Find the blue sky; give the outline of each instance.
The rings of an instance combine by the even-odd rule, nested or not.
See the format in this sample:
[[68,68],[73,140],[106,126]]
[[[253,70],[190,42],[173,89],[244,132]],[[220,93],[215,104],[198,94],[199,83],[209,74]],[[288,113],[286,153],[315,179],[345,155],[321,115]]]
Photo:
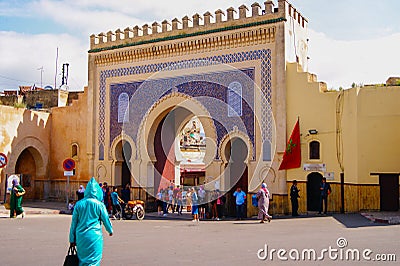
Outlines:
[[[231,6],[237,9],[242,3],[250,7],[254,1],[232,0],[171,0],[167,1],[123,0],[114,1],[104,0],[0,0],[0,90],[9,89],[17,89],[18,85],[54,85],[56,76],[59,87],[62,63],[70,63],[69,84],[72,90],[81,90],[87,83],[87,53],[90,35],[111,30],[122,29],[156,21],[171,20],[176,17],[191,16],[195,13],[203,14],[207,11],[213,12],[220,8],[224,10]],[[317,74],[319,80],[327,82],[329,88],[350,87],[352,82],[359,84],[384,83],[389,76],[400,76],[400,54],[397,49],[400,45],[400,17],[397,13],[400,9],[400,1],[396,0],[290,0],[294,7],[309,20],[310,48],[310,72]],[[57,48],[58,48],[57,74],[55,76]],[[42,79],[40,69],[43,65]],[[257,1],[263,6],[264,1]]]

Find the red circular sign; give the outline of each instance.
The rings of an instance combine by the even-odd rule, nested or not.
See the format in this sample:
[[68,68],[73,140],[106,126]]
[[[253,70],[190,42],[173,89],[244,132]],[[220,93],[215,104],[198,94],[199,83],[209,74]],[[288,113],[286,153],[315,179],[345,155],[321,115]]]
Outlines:
[[2,168],[6,166],[8,161],[7,158],[7,157],[4,153],[0,153],[0,168]]
[[67,158],[69,159],[65,159],[63,162],[63,167],[65,171],[72,171],[75,167],[75,161],[73,159]]

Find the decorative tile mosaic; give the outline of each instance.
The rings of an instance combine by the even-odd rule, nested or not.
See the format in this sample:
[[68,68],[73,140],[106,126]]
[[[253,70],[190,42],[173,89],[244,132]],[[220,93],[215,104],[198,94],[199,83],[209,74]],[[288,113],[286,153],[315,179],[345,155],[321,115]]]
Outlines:
[[[160,99],[174,91],[190,96],[199,102],[205,107],[212,118],[220,123],[220,127],[215,126],[217,134],[217,144],[219,144],[228,131],[232,131],[234,127],[248,135],[254,147],[254,115],[253,111],[254,107],[254,69],[239,70],[196,75],[181,76],[165,79],[146,81],[146,86],[141,82],[135,82],[110,85],[110,95],[111,99],[110,108],[110,139],[112,140],[121,134],[122,127],[122,123],[118,122],[119,112],[119,107],[118,100],[121,95],[127,94],[129,98],[132,98],[130,102],[129,123],[129,134],[135,142],[136,140],[137,130],[146,112]],[[242,91],[241,96],[242,116],[228,117],[227,101],[228,87],[224,84],[231,84],[241,79],[237,77],[244,74],[246,76],[241,81],[245,87]],[[152,88],[151,92],[161,89],[160,96],[154,98],[149,95],[150,91],[143,87],[148,86]],[[139,87],[145,93],[140,95],[136,93]]]
[[[262,140],[272,140],[272,124],[271,103],[272,86],[271,67],[271,49],[262,49],[260,50],[248,51],[189,60],[182,60],[173,62],[127,67],[101,71],[100,74],[99,97],[99,122],[98,141],[99,149],[105,145],[105,122],[106,82],[107,78],[158,72],[193,68],[205,66],[234,63],[252,60],[261,60],[261,88],[262,92],[261,107]],[[172,84],[182,84],[182,88],[178,86],[178,90],[186,90],[188,95],[195,97],[201,93],[192,89],[196,87],[201,90],[204,85],[195,84],[185,87],[185,77],[177,77],[179,78],[161,80],[157,81],[166,84],[169,89],[176,90]],[[124,86],[130,87],[134,84],[141,86],[140,82],[135,83],[127,83],[111,85],[111,91],[115,88],[127,93],[131,96],[134,92],[130,88],[125,91],[123,91]],[[121,130],[121,124],[118,128],[118,118],[113,116],[110,131],[111,141],[114,135],[118,135]],[[116,99],[110,99],[110,108],[117,108],[118,104],[118,93],[115,94]],[[242,121],[251,120],[254,122],[250,117],[246,117],[246,112],[243,109]],[[137,108],[142,108],[141,103],[135,107],[130,106],[130,110]],[[217,123],[214,123],[217,129],[218,134],[222,134],[222,130],[218,130]],[[254,133],[252,137],[249,133],[250,138],[254,145]],[[103,160],[104,157],[99,155],[99,160]],[[213,83],[219,84],[218,80]],[[247,130],[249,125],[245,124]],[[254,125],[251,130],[254,132]],[[226,94],[224,100],[226,103]],[[114,111],[111,113],[119,113]],[[222,80],[221,84],[224,84]]]

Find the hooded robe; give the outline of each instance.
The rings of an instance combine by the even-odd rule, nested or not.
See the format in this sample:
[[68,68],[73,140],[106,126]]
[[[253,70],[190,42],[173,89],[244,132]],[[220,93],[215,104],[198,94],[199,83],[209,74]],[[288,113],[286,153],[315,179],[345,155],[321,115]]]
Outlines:
[[74,208],[70,230],[69,239],[69,243],[76,243],[80,266],[85,265],[99,265],[102,258],[103,246],[103,242],[102,223],[103,223],[107,232],[111,234],[113,232],[112,225],[109,219],[107,211],[104,204],[101,202],[103,198],[103,193],[101,188],[94,178],[93,176],[88,184],[84,193],[84,198],[76,203]]

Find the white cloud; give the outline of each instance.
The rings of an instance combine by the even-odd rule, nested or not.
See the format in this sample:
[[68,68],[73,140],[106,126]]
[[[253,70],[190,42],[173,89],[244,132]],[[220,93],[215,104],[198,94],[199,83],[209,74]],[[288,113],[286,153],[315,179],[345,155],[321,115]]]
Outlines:
[[129,0],[121,0],[117,1],[101,0],[94,1],[90,0],[83,1],[79,0],[66,0],[60,1],[42,0],[37,2],[32,2],[31,7],[36,13],[49,18],[71,29],[78,29],[88,36],[93,33],[105,32],[109,30],[123,29],[127,27],[132,27],[136,25],[141,26],[146,23],[150,24],[155,21],[161,22],[165,19],[169,21],[176,17],[179,19],[187,15],[191,18],[196,12],[202,14],[208,11],[214,14],[215,10],[220,9],[225,10],[231,6],[236,9],[245,2],[249,9],[248,14],[250,16],[252,1],[230,0],[232,1],[224,0],[205,1],[195,0],[178,0],[160,1],[138,0],[133,1]]
[[[39,0],[23,5],[26,9],[30,10],[31,17],[39,17],[48,19],[49,23],[56,25],[62,25],[70,29],[69,34],[53,35],[49,34],[35,35],[26,35],[21,33],[0,31],[0,55],[2,59],[0,64],[0,89],[5,88],[16,87],[22,83],[1,77],[5,76],[32,83],[40,84],[40,74],[39,67],[44,66],[43,83],[54,86],[54,80],[56,48],[59,47],[59,64],[58,73],[61,73],[61,64],[68,62],[70,66],[69,84],[75,89],[82,89],[87,83],[87,52],[89,48],[89,37],[92,33],[96,34],[110,30],[122,29],[154,21],[171,20],[175,17],[181,18],[186,15],[190,17],[196,12],[201,14],[209,10],[212,14],[218,7],[224,10],[231,6],[237,10],[240,5],[244,3],[249,8],[254,1],[230,0],[201,1],[197,0],[172,0],[168,1],[130,0],[111,1],[107,0],[63,0],[59,1]],[[321,81],[326,81],[329,87],[337,88],[341,86],[345,88],[350,87],[352,82],[365,84],[376,83],[384,83],[389,76],[400,75],[398,64],[400,60],[400,53],[397,52],[400,41],[400,32],[383,37],[359,41],[350,41],[338,40],[328,37],[323,33],[310,30],[310,72],[316,73]],[[0,3],[0,7],[9,8],[18,16],[22,13],[10,5]],[[393,30],[387,28],[388,33]]]
[[86,8],[80,5],[76,5],[71,1],[63,1],[57,2],[46,0],[41,0],[43,1],[33,3],[32,7],[36,12],[42,16],[47,17],[51,20],[65,27],[80,37],[84,35],[89,43],[89,36],[94,33],[96,34],[101,32],[105,32],[109,30],[115,30],[118,28],[122,28],[142,23],[141,19],[136,18],[127,15],[122,12],[115,11],[107,9]]
[[68,83],[73,90],[82,90],[83,86],[87,84],[87,57],[85,54],[88,47],[75,37],[66,34],[54,35],[47,34],[33,35],[22,34],[14,32],[0,32],[0,56],[1,60],[0,69],[0,89],[17,89],[19,85],[33,85],[34,82],[39,87],[41,83],[41,74],[39,68],[43,66],[44,71],[42,81],[44,86],[49,85],[54,86],[55,73],[56,69],[56,55],[57,47],[59,48],[57,86],[61,84],[61,68],[63,63],[70,63]]
[[309,30],[310,36],[310,64],[309,68],[310,72],[316,73],[319,80],[327,82],[328,87],[339,88],[341,85],[344,89],[350,87],[353,82],[357,84],[373,84],[384,83],[390,75],[400,76],[400,70],[399,66],[400,58],[400,54],[398,51],[398,45],[400,42],[400,33],[368,40],[354,41],[341,41],[328,38],[325,34]]

